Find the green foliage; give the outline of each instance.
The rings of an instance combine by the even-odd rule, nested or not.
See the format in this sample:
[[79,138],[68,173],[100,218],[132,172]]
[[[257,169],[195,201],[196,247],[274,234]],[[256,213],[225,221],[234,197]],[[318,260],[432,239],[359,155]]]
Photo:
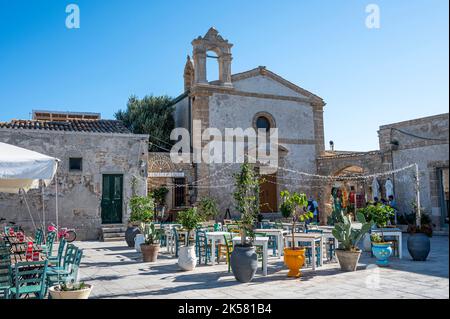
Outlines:
[[356,218],[358,222],[362,224],[361,229],[357,229],[353,227],[350,216],[344,215],[341,211],[341,218],[342,222],[339,222],[334,225],[334,229],[332,231],[333,236],[338,240],[340,249],[348,251],[354,251],[358,250],[357,246],[358,242],[362,239],[365,234],[369,232],[373,224],[373,221],[367,222],[362,212],[358,212]]
[[292,237],[293,249],[295,249],[295,234],[294,236],[296,222],[303,222],[313,218],[314,217],[313,212],[307,211],[306,209],[308,202],[306,194],[302,193],[300,194],[296,192],[292,193],[292,195],[289,191],[285,190],[280,193],[282,200],[282,202],[280,206],[280,210],[284,218],[288,218],[292,217],[292,224],[293,222],[292,231]]
[[172,99],[167,96],[146,96],[142,99],[140,99],[135,96],[131,96],[128,101],[126,110],[119,110],[115,115],[116,119],[122,121],[126,127],[136,134],[150,134],[149,151],[156,152],[164,151],[164,149],[170,149],[172,142],[170,139],[170,134],[175,125],[173,115],[174,109],[172,105]]
[[209,220],[214,219],[219,215],[219,211],[218,209],[216,200],[212,198],[208,197],[203,197],[200,201],[198,207],[199,212],[202,216],[204,220]]
[[168,194],[169,190],[167,187],[163,186],[162,186],[155,189],[150,192],[150,196],[154,198],[155,204],[158,206],[164,206],[166,201],[166,195]]
[[152,198],[148,196],[134,196],[130,199],[129,203],[131,210],[130,218],[130,222],[149,222],[153,219],[154,211],[154,202]]
[[379,204],[373,205],[368,205],[364,208],[359,209],[358,212],[363,214],[367,220],[373,221],[377,226],[377,227],[381,228],[386,227],[387,224],[390,219],[394,214],[395,210],[392,207],[378,203]]
[[248,162],[243,164],[242,164],[240,172],[234,175],[235,179],[235,190],[233,195],[234,197],[236,208],[241,214],[241,219],[238,224],[241,230],[241,245],[247,245],[247,235],[251,237],[252,241],[254,240],[253,225],[259,213],[259,202],[260,182],[258,176]]
[[143,223],[141,223],[140,228],[141,232],[144,236],[145,240],[145,245],[149,245],[158,244],[160,240],[161,236],[161,231],[156,229],[154,223],[147,224]]
[[383,243],[384,241],[383,236],[378,233],[374,233],[369,237],[371,237],[371,241],[374,243]]
[[190,232],[193,230],[197,227],[198,227],[199,223],[203,221],[203,217],[199,214],[197,207],[193,207],[179,213],[177,219],[177,220],[188,232],[188,240],[189,242]]
[[83,282],[75,283],[74,280],[72,280],[65,283],[61,283],[57,288],[56,286],[56,290],[63,291],[76,291],[81,290],[87,288],[87,285]]

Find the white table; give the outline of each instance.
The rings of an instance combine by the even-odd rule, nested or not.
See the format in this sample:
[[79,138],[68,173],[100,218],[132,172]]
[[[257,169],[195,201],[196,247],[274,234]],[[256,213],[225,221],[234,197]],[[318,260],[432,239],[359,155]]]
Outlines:
[[280,259],[283,254],[284,246],[284,235],[288,234],[288,231],[283,229],[278,229],[275,228],[271,229],[254,229],[254,232],[263,233],[270,235],[276,236],[277,246],[277,255]]
[[212,265],[215,265],[215,259],[216,245],[215,245],[217,240],[219,240],[222,244],[224,241],[224,237],[225,235],[229,235],[232,233],[219,231],[217,232],[207,232],[205,233],[207,240],[211,240],[211,257]]
[[[312,269],[315,270],[316,268],[316,257],[317,259],[316,253],[315,244],[318,240],[320,243],[320,255],[321,257],[319,261],[321,267],[323,264],[323,238],[322,234],[318,233],[294,233],[294,238],[295,242],[301,241],[302,242],[306,242],[310,243],[311,247],[312,259]],[[285,236],[285,238],[288,242],[292,243],[292,234]]]
[[398,256],[401,260],[402,258],[402,233],[400,229],[398,228],[385,228],[379,229],[381,228],[371,229],[371,233],[379,233],[379,234],[383,233],[384,236],[392,236],[397,238],[398,246]]
[[[254,245],[263,246],[263,276],[267,276],[267,272],[268,254],[268,245],[269,237],[255,237],[254,241],[253,242]],[[241,237],[233,237],[232,242],[233,240],[233,246],[237,243],[241,243]]]

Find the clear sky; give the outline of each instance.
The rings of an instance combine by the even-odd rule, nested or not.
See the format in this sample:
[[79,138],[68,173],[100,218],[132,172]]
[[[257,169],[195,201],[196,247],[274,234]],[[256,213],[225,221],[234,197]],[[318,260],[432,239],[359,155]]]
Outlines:
[[[324,110],[326,143],[332,138],[338,150],[372,150],[378,148],[377,130],[380,125],[425,116],[448,112],[449,90],[448,0],[280,0],[232,0],[222,1],[200,0],[183,1],[129,0],[0,0],[0,122],[15,118],[28,119],[32,109],[40,109],[101,112],[103,118],[112,118],[115,111],[125,107],[128,97],[133,94],[141,97],[147,94],[178,96],[183,90],[183,71],[186,55],[191,53],[191,40],[200,35],[204,35],[210,26],[215,26],[223,36],[234,43],[232,73],[245,71],[261,65],[323,98],[327,104]],[[379,5],[381,16],[381,29],[368,29],[365,24],[366,16],[365,7],[371,3]],[[80,11],[80,29],[67,29],[65,7],[71,3],[79,4]]]

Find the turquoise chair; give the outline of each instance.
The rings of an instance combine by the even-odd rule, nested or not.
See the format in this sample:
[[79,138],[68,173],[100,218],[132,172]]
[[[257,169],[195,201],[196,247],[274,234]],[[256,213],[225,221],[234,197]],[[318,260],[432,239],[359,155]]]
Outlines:
[[69,270],[70,265],[73,263],[78,249],[75,245],[71,244],[68,244],[66,250],[62,265],[56,266],[52,266],[48,267],[48,272],[56,270]]
[[44,299],[46,291],[46,270],[47,272],[48,261],[23,262],[15,263],[14,272],[14,282],[12,286],[9,291],[10,295],[16,299],[20,299],[24,296],[28,297],[31,295],[38,299]]
[[42,229],[38,228],[37,230],[36,228],[34,240],[34,244],[39,245],[41,245],[43,240],[43,233]]
[[56,237],[56,232],[49,232],[45,241],[45,244],[39,246],[42,248],[42,252],[47,256],[52,255],[54,241]]
[[203,230],[197,230],[196,233],[196,256],[197,254],[199,264],[201,264],[203,259],[205,266],[211,259],[211,248],[209,244],[206,236],[206,232]]
[[78,274],[81,261],[82,260],[83,252],[81,249],[78,249],[75,254],[73,261],[68,267],[67,269],[57,270],[47,270],[47,286],[49,287],[58,284],[68,282],[72,282],[70,281],[76,282],[78,278]]
[[12,273],[11,262],[10,249],[4,244],[0,243],[0,298],[9,299],[9,293],[12,283],[11,284]]
[[10,229],[13,229],[15,233],[20,231],[20,229],[21,231],[20,226],[14,226],[10,225],[8,226],[4,226],[4,230],[5,234],[9,234]]
[[61,262],[63,257],[65,245],[66,245],[66,240],[63,238],[61,238],[58,248],[58,252],[56,256],[50,255],[46,258],[49,260],[49,264],[51,265],[55,265],[59,267],[61,266]]

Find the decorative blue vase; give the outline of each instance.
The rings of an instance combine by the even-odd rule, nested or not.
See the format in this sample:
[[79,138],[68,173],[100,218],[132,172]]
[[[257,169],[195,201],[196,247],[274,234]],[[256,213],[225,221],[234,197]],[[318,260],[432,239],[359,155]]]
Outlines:
[[380,266],[388,266],[389,264],[389,258],[392,254],[393,249],[392,251],[391,243],[387,242],[388,243],[372,243],[372,251],[374,255],[377,259],[376,264]]

